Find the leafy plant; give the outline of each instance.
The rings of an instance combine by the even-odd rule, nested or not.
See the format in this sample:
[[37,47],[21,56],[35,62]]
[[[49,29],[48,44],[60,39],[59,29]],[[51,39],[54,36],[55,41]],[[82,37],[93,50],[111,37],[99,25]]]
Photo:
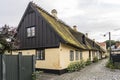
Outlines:
[[84,64],[87,66],[91,64],[92,63],[90,59],[87,59],[86,63]]
[[96,56],[93,58],[93,62],[98,62],[98,58]]
[[70,64],[67,69],[69,73],[70,72],[78,71],[85,67],[85,63],[82,59],[80,62],[76,62],[70,63]]
[[81,64],[81,68],[84,68],[85,67],[85,63],[84,60],[81,60],[80,63]]
[[106,63],[106,67],[111,69],[115,69],[115,67],[112,61],[110,60]]
[[0,54],[4,54],[6,50],[7,51],[9,51],[7,52],[11,51],[12,47],[12,43],[13,37],[16,33],[16,29],[14,27],[14,30],[11,26],[11,29],[8,25],[4,25],[1,29],[0,27]]
[[115,68],[116,69],[120,69],[120,63],[118,62],[117,62],[114,64]]
[[37,72],[33,72],[32,76],[32,80],[36,80],[37,79],[37,75],[38,75],[44,72],[42,71],[35,71]]

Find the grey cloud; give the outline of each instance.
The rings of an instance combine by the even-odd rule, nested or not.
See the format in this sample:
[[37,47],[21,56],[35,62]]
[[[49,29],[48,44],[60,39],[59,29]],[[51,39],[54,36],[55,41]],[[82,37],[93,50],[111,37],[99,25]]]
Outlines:
[[[73,0],[75,1],[71,0],[32,0],[36,3],[43,8],[49,12],[54,8],[58,10],[58,15],[60,19],[61,19],[71,26],[76,25],[78,26],[79,31],[86,33],[87,32],[91,32],[92,37],[95,38],[100,41],[99,39],[99,35],[97,33],[104,33],[112,30],[118,28],[120,28],[120,22],[119,24],[120,18],[120,1],[118,0]],[[2,0],[0,4],[0,26],[5,25],[3,24],[8,24],[12,26],[17,26],[30,0]],[[96,33],[97,35],[93,35],[92,33]],[[117,39],[116,37],[115,39]],[[75,3],[72,3],[73,2]]]

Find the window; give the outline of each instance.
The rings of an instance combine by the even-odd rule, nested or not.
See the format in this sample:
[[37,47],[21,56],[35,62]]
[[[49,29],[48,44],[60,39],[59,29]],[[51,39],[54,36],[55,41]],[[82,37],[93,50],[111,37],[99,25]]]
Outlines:
[[82,61],[82,51],[80,51],[80,58]]
[[31,27],[27,28],[27,37],[31,37],[35,36],[35,27]]
[[82,38],[82,43],[85,44],[86,44],[85,39],[85,35],[83,35]]
[[43,50],[37,50],[36,55],[36,59],[39,60],[45,60],[45,51]]
[[95,56],[95,52],[93,50],[92,52],[92,56],[94,59]]
[[76,49],[76,60],[79,60],[79,53]]
[[74,51],[70,50],[70,61],[73,61],[74,59]]
[[18,54],[22,54],[22,52],[18,52]]
[[89,51],[89,58],[91,61],[91,51]]
[[95,47],[95,42],[93,40],[93,47]]

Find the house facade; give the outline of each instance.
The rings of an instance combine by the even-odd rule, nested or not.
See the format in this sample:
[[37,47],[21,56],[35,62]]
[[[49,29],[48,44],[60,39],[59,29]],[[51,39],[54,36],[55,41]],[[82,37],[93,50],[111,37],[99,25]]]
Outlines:
[[19,42],[19,45],[14,45],[17,47],[12,52],[13,55],[20,53],[21,53],[24,55],[36,55],[36,69],[44,70],[46,72],[58,73],[59,74],[64,73],[69,64],[72,62],[83,60],[85,61],[90,58],[91,62],[95,56],[99,58],[100,60],[102,57],[102,53],[104,53],[104,50],[94,41],[85,36],[84,34],[76,30],[76,26],[74,26],[74,29],[67,25],[62,21],[58,19],[57,15],[57,11],[55,10],[56,9],[52,10],[52,15],[50,14],[46,11],[35,4],[31,2],[30,2],[19,24],[17,29],[17,33],[15,36]]

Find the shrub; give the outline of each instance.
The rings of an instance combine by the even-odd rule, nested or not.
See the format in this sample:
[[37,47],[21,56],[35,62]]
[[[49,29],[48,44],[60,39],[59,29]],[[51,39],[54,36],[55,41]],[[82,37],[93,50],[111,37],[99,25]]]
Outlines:
[[98,58],[96,57],[94,57],[93,60],[93,62],[98,62]]
[[115,69],[120,69],[120,62],[116,62],[112,65],[114,65]]
[[87,66],[91,64],[92,63],[90,59],[87,59],[86,63],[84,64]]
[[67,68],[68,72],[71,72],[78,71],[85,67],[85,64],[83,60],[79,61],[81,62],[74,62],[70,64]]
[[39,74],[44,72],[40,71],[35,71],[37,72],[33,72],[32,76],[32,80],[36,80],[37,79],[37,75],[39,75]]
[[115,69],[115,67],[112,61],[110,60],[106,63],[106,67],[111,69]]
[[84,60],[81,60],[80,63],[81,68],[84,68],[85,67],[85,63]]
[[80,66],[80,62],[73,62],[72,64],[71,62],[67,69],[69,73],[70,72],[78,71],[80,67],[78,66]]

